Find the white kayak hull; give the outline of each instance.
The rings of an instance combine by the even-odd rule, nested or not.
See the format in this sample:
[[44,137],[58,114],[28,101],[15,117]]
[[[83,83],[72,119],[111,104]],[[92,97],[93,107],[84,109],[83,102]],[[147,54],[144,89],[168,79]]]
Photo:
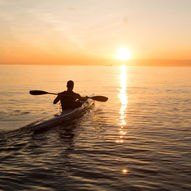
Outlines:
[[77,108],[63,111],[60,115],[56,115],[48,120],[42,121],[34,125],[33,128],[34,131],[39,131],[50,128],[50,127],[54,127],[68,121],[72,121],[76,119],[77,118],[81,117],[83,114],[94,106],[94,101],[90,99],[87,99],[82,105],[82,106]]

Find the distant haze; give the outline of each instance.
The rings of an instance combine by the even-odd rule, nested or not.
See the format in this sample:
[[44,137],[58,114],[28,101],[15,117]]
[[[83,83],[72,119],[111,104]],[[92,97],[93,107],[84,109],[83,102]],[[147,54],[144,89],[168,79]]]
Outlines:
[[191,10],[191,0],[108,0],[12,0],[0,0],[0,64],[92,64],[114,64],[121,63],[114,59],[117,50],[122,46],[127,46],[131,52],[131,60],[126,62],[130,65],[178,65],[187,66],[191,65]]

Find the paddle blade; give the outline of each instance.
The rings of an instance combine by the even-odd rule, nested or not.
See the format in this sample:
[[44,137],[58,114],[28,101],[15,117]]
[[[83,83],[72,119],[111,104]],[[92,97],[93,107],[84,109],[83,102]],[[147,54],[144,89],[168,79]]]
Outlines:
[[90,98],[96,101],[105,102],[109,99],[108,98],[104,96],[94,96],[90,97]]
[[40,90],[32,90],[28,92],[32,95],[41,95],[48,94],[48,92]]

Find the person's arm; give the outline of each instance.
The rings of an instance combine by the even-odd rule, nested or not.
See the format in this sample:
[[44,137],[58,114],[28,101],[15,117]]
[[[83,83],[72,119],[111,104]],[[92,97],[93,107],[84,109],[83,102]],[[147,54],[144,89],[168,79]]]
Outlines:
[[81,101],[85,101],[89,98],[86,96],[87,97],[82,97],[78,94],[75,95],[77,95],[77,99]]
[[53,104],[56,104],[60,99],[60,95],[58,93],[58,96],[54,99]]
[[83,101],[86,101],[88,98],[88,96],[84,96],[86,97],[81,97],[82,102]]

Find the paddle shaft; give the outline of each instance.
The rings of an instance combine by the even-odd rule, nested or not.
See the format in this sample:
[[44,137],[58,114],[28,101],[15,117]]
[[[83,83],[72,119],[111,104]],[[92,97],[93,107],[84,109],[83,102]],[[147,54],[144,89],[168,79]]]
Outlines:
[[58,93],[55,93],[47,92],[47,94],[58,95]]
[[[57,93],[53,93],[40,90],[31,90],[29,93],[32,95],[43,95],[47,94],[58,95]],[[88,98],[92,99],[96,101],[105,102],[109,99],[107,97],[103,96],[93,96]]]

